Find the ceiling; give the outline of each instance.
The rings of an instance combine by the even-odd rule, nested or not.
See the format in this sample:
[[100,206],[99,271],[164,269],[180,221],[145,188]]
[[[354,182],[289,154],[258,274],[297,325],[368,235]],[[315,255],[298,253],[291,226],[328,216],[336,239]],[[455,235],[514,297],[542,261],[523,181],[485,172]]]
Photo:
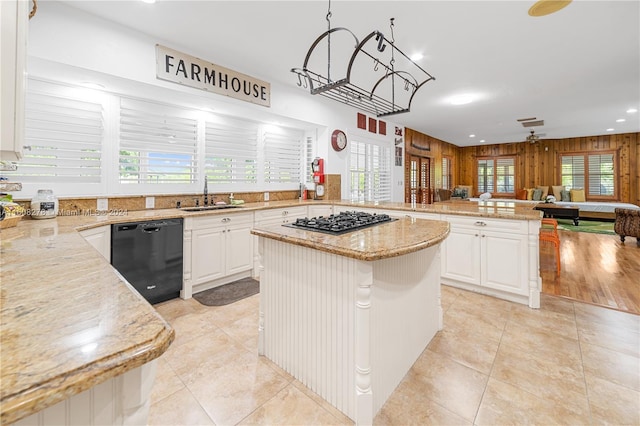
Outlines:
[[[640,132],[640,113],[627,113],[630,108],[640,109],[640,2],[575,0],[561,11],[542,17],[530,17],[527,12],[535,1],[335,1],[331,2],[331,27],[348,27],[360,40],[374,30],[380,30],[390,40],[389,19],[394,18],[394,44],[408,55],[421,52],[425,57],[416,62],[435,77],[416,92],[410,112],[391,116],[389,120],[459,146],[502,143],[523,141],[532,129],[550,139],[618,133]],[[272,82],[278,82],[297,87],[297,78],[289,69],[301,66],[312,42],[327,29],[328,1],[181,1],[159,0],[154,4],[137,1],[65,1],[69,5],[166,41],[172,47],[194,56]],[[524,128],[516,119],[533,117],[544,120],[544,126]],[[475,101],[464,105],[451,105],[451,97],[469,94]]]

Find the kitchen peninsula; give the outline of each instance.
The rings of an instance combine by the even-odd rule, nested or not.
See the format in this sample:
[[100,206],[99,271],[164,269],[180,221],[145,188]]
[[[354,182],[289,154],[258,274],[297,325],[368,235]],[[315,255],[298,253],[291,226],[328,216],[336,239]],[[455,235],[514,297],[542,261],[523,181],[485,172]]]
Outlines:
[[255,228],[251,232],[259,237],[260,277],[259,353],[269,358],[359,424],[371,424],[373,418],[442,325],[442,312],[440,304],[440,244],[449,234],[448,222],[406,218],[339,235],[333,235],[275,225]]

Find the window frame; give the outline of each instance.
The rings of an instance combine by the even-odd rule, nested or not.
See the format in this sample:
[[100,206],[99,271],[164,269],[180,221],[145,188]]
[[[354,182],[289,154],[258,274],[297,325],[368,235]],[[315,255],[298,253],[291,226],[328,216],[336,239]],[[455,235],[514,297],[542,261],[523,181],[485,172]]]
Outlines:
[[[476,158],[476,169],[477,191],[481,194],[485,192],[489,192],[493,195],[498,196],[510,197],[515,197],[517,170],[517,156],[513,155],[504,155],[502,156],[481,156]],[[491,161],[493,171],[491,176],[492,182],[490,189],[486,183],[481,189],[480,182],[480,176],[479,169],[481,161]],[[512,185],[513,191],[502,192],[498,191],[499,184],[498,183],[501,176],[512,177],[513,181]],[[499,173],[500,167],[498,163],[501,160],[508,160],[512,160],[513,174],[503,174]],[[485,173],[485,177],[489,177],[489,175]]]
[[[441,162],[441,178],[442,186],[441,184],[442,189],[446,189],[453,190],[453,158],[447,155],[443,155]],[[447,173],[445,175],[445,168]]]
[[[349,198],[354,202],[371,202],[392,201],[393,197],[392,177],[393,157],[395,151],[392,147],[385,143],[361,137],[356,137],[351,140],[349,146],[348,176],[349,178]],[[364,170],[359,169],[361,163],[357,163],[358,169],[354,169],[354,165],[353,161],[354,155],[359,155],[354,152],[359,147],[364,148]],[[358,182],[362,176],[363,188],[358,187],[357,192],[358,196],[354,197],[354,176],[358,175]],[[373,154],[376,150],[378,151],[377,159]],[[383,180],[386,186],[382,185]]]
[[[584,179],[583,188],[585,192],[585,199],[588,201],[619,201],[619,166],[618,150],[604,150],[602,151],[585,151],[563,152],[558,154],[558,180],[563,186],[563,176],[574,176],[572,175],[566,175],[563,173],[562,164],[563,157],[583,157]],[[613,191],[612,195],[596,195],[590,194],[589,185],[590,185],[589,162],[589,157],[601,156],[604,155],[611,155],[613,163],[613,170],[611,179],[613,184]],[[568,189],[572,189],[570,186]]]

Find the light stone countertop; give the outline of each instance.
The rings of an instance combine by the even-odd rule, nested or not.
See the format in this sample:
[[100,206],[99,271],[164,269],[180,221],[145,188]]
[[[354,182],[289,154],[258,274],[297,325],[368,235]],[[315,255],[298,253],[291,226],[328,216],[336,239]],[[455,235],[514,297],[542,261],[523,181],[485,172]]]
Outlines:
[[411,218],[402,218],[391,222],[383,223],[352,232],[336,235],[299,229],[277,225],[255,228],[251,232],[255,235],[331,253],[360,260],[373,261],[398,256],[428,248],[443,241],[449,235],[449,222]]
[[[375,208],[421,213],[452,214],[527,220],[540,220],[541,212],[507,203],[479,203],[467,201],[421,205],[398,203],[371,204],[342,201],[305,201],[292,200],[245,204],[236,209],[190,213],[175,209],[154,210],[59,216],[54,219],[35,220],[24,218],[16,227],[0,230],[0,384],[0,424],[11,423],[154,359],[166,351],[174,337],[173,329],[76,231],[117,223],[168,218],[191,217],[319,204],[332,204],[350,208]],[[300,235],[307,232],[279,226],[280,239],[297,239],[304,245],[335,251],[339,247],[353,257],[369,260],[416,251],[438,243],[448,235],[448,222],[403,219],[395,222],[336,237],[324,234]],[[263,228],[262,233],[274,232]]]

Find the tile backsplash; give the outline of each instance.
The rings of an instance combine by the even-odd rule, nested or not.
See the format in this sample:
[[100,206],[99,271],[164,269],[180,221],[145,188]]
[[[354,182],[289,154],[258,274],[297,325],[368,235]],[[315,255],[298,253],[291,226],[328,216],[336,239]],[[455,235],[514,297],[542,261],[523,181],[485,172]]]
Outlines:
[[[140,196],[92,197],[81,197],[77,198],[67,197],[59,197],[59,211],[76,212],[80,214],[84,212],[97,210],[97,198],[108,198],[108,210],[124,210],[131,211],[146,210],[146,197],[154,197],[154,209],[158,209],[175,208],[178,202],[184,207],[195,206],[195,201],[197,198],[202,206],[203,197],[201,193],[198,194],[175,194]],[[291,191],[269,191],[270,201],[290,200],[298,199],[300,193],[296,190]],[[246,193],[234,192],[234,198],[237,200],[243,200],[247,203],[258,202],[262,202],[264,198],[264,192],[250,192]],[[229,203],[229,193],[217,193],[209,196],[213,197],[212,202],[223,201]],[[15,200],[28,210],[31,204],[30,200]]]

